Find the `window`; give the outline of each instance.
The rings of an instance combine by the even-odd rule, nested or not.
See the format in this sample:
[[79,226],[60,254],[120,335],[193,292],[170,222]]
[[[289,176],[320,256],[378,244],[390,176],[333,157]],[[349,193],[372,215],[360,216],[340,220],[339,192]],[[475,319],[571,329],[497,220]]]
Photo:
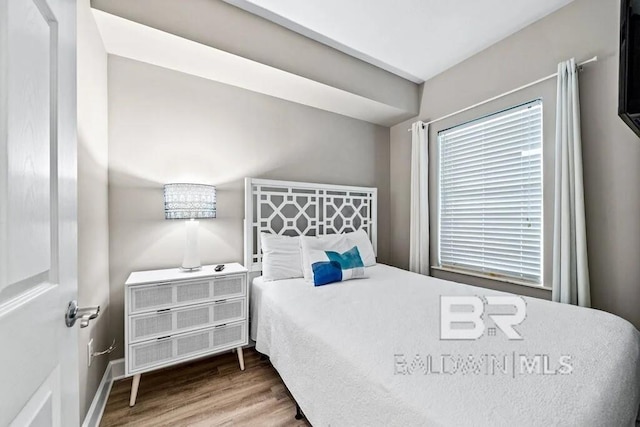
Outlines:
[[460,269],[492,276],[500,276],[537,284],[542,283],[542,146],[543,132],[541,99],[443,131],[438,133],[440,170],[439,183],[439,266]]

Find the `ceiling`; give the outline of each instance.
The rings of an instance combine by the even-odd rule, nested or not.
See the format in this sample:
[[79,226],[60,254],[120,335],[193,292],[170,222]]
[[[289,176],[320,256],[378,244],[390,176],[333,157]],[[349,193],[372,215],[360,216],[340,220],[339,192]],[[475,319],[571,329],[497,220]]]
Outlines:
[[415,114],[382,102],[325,84],[224,51],[99,10],[94,9],[93,13],[106,50],[110,54],[139,61],[267,95],[384,126],[390,126]]
[[436,75],[573,1],[569,0],[392,0],[224,0],[227,2],[405,78],[420,83]]

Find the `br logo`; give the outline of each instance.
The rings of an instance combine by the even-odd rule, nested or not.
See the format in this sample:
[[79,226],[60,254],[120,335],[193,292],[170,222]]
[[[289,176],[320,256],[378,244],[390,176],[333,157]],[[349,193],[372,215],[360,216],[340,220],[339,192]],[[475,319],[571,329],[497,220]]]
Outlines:
[[[441,321],[440,328],[440,340],[478,340],[487,330],[487,335],[496,336],[496,328],[502,332],[510,340],[523,340],[522,336],[513,327],[522,323],[526,316],[526,301],[520,296],[487,296],[483,298],[476,296],[440,296]],[[490,319],[495,327],[486,325],[486,318]],[[498,307],[502,310],[489,309]],[[499,310],[501,313],[494,312]]]

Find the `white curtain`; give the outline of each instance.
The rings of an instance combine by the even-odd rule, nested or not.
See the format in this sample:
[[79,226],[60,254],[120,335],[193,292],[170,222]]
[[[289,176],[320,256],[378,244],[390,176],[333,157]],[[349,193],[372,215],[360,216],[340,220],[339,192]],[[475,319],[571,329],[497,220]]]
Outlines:
[[574,59],[558,64],[558,75],[556,123],[555,180],[553,259],[553,290],[552,297],[554,301],[589,307],[591,303],[590,298],[590,285],[588,269],[583,185],[580,113],[578,75]]
[[428,172],[428,135],[429,127],[421,122],[417,122],[412,125],[412,148],[411,171],[411,195],[410,218],[410,271],[418,273],[428,275],[430,266],[429,249],[429,233]]

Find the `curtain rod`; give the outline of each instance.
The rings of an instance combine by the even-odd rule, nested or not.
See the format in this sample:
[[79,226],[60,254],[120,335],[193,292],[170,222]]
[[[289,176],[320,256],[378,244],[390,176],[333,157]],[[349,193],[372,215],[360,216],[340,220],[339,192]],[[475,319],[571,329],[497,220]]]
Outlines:
[[[512,94],[556,77],[558,76],[558,72],[555,73],[509,91],[493,97],[486,100],[465,108],[425,123],[423,123],[423,127],[430,124],[444,120],[451,117],[462,113],[478,107],[501,98]],[[587,64],[598,61],[598,57],[594,55],[594,57],[581,63],[577,64],[577,67],[580,68]],[[411,132],[412,128],[407,130]]]

